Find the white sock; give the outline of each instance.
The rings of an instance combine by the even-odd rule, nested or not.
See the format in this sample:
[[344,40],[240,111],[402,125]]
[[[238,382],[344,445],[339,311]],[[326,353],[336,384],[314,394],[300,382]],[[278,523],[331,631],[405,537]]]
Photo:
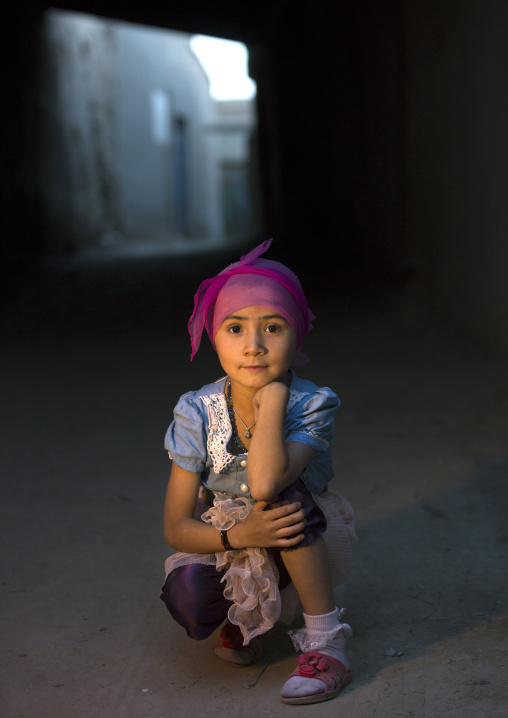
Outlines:
[[[336,606],[334,611],[323,615],[315,616],[303,614],[307,633],[310,637],[313,634],[319,635],[333,630],[339,623],[339,611]],[[325,646],[321,648],[317,648],[316,651],[333,657],[341,661],[349,670],[350,664],[345,651],[347,638],[341,630],[335,637],[328,639]]]
[[[321,680],[299,676],[293,676],[287,680],[282,689],[282,695],[286,697],[299,697],[323,693],[326,685]],[[304,613],[305,625],[305,632],[310,639],[314,634],[317,640],[322,634],[333,630],[340,622],[339,611],[336,606],[334,611],[328,614],[316,616],[311,616]],[[316,651],[333,657],[340,661],[349,669],[350,665],[345,650],[348,635],[341,631],[337,635],[326,641],[326,645],[315,649]]]

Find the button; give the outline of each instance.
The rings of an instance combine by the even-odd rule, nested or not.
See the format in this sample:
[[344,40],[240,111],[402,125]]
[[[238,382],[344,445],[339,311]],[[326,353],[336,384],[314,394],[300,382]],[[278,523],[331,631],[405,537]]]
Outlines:
[[241,484],[240,488],[243,493],[247,493],[249,490],[249,486],[247,484],[243,483],[244,484]]
[[241,467],[245,467],[247,465],[247,461],[248,460],[244,459],[240,461],[240,465]]

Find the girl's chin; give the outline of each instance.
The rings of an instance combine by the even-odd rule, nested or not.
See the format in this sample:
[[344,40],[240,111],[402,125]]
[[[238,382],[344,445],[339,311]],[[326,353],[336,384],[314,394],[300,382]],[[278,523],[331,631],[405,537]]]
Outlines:
[[257,370],[243,370],[239,373],[235,373],[234,375],[229,375],[231,381],[249,388],[259,389],[273,382],[278,381],[287,384],[287,372],[285,372],[280,376],[267,375],[267,371]]

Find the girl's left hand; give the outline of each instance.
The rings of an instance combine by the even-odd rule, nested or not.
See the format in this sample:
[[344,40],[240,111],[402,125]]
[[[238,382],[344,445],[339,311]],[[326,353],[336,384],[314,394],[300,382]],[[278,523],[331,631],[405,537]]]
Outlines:
[[249,547],[256,548],[286,548],[298,545],[304,538],[303,531],[306,525],[305,512],[299,501],[271,509],[269,502],[260,501],[255,504],[243,523],[238,523],[228,531],[229,539],[234,548],[244,548]]

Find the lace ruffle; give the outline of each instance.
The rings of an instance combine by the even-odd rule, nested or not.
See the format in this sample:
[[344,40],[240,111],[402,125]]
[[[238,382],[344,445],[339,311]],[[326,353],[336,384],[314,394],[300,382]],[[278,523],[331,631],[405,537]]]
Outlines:
[[[278,573],[275,565],[264,548],[249,548],[215,553],[217,570],[225,572],[221,582],[225,583],[224,596],[233,603],[228,612],[229,621],[240,628],[246,646],[256,636],[262,634],[271,629],[280,616],[281,604],[278,582]],[[202,520],[220,530],[227,530],[237,523],[244,521],[252,506],[251,502],[245,498],[230,498],[223,494],[217,494],[214,501],[214,506],[202,515]]]
[[[228,445],[232,434],[232,429],[227,409],[226,399],[223,391],[219,393],[200,397],[207,408],[209,427],[207,441],[207,449],[213,463],[214,472],[218,474],[225,470],[235,459],[236,457],[227,450]],[[309,392],[299,392],[290,388],[290,395],[286,411],[288,411],[293,408]]]
[[309,633],[305,627],[299,629],[287,631],[290,637],[296,650],[300,652],[318,651],[326,647],[327,643],[337,636],[341,631],[348,640],[352,635],[352,630],[348,623],[342,623],[341,620],[345,612],[343,607],[339,612],[339,623],[333,629],[319,633]]
[[241,523],[245,520],[253,505],[253,501],[245,497],[237,497],[233,498],[226,494],[220,493],[216,493],[214,499],[213,506],[201,515],[201,520],[212,525],[219,530],[227,530],[233,527],[237,523]]
[[207,441],[207,449],[213,463],[214,472],[218,474],[228,467],[234,460],[235,456],[228,452],[227,448],[232,434],[232,429],[228,414],[226,400],[224,393],[220,392],[209,396],[202,396],[201,399],[207,408],[209,425]]

